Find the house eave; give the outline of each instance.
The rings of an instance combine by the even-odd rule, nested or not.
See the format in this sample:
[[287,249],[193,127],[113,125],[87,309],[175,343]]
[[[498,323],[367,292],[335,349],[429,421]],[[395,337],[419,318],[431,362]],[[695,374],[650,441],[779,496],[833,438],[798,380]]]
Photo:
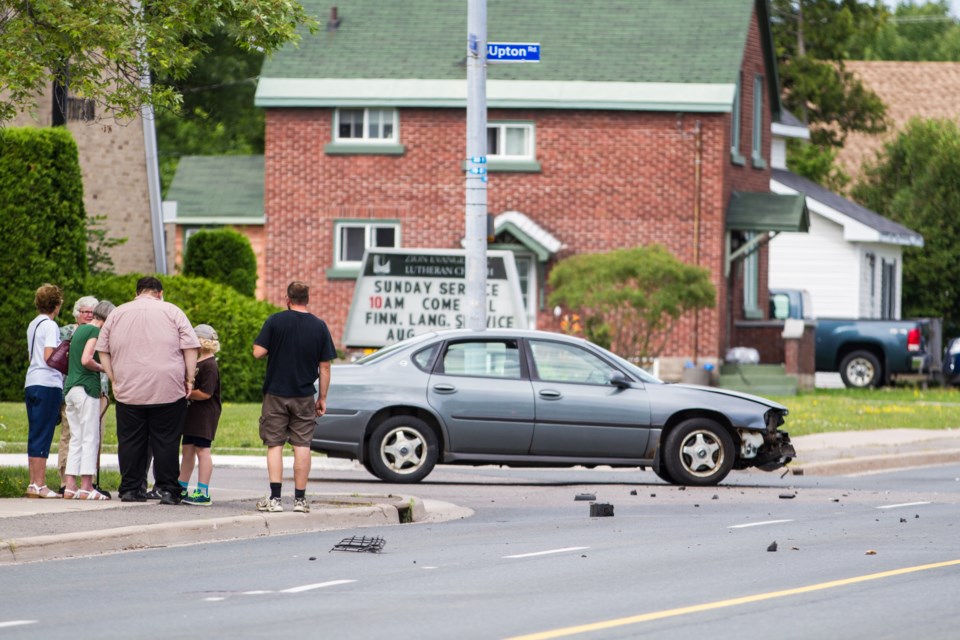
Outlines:
[[[884,233],[852,218],[806,194],[806,200],[809,211],[817,214],[843,227],[843,237],[845,241],[888,244],[901,246],[924,247],[924,241],[922,236]],[[795,194],[800,192],[772,179],[770,183],[771,191],[778,193]]]
[[[489,80],[487,84],[487,106],[493,108],[581,109],[606,110],[709,112],[727,113],[732,110],[735,84],[667,83],[520,81]],[[296,108],[367,107],[384,107],[465,108],[467,100],[467,83],[460,80],[268,78],[260,78],[255,98],[255,106],[263,108],[279,107]]]

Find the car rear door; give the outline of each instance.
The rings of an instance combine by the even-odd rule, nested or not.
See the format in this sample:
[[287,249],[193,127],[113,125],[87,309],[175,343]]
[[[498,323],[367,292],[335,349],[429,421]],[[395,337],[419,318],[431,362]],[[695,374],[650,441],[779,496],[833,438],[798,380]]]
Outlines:
[[460,453],[481,453],[523,455],[529,451],[534,427],[534,403],[532,387],[521,358],[518,340],[505,338],[455,340],[445,344],[428,383],[427,397],[430,404],[446,423],[449,450]]
[[610,375],[618,370],[598,354],[572,343],[548,340],[528,339],[536,417],[531,453],[537,455],[621,458],[642,458],[646,454],[650,425],[650,408],[647,392],[640,382],[634,383],[634,388],[620,388],[610,383]]

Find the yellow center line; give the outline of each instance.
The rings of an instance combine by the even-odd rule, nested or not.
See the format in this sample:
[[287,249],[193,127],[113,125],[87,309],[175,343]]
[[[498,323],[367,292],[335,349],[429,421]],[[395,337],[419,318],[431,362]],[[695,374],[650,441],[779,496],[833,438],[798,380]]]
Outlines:
[[695,613],[803,594],[928,570],[960,565],[960,559],[904,568],[826,582],[790,589],[776,591],[661,611],[541,632],[508,638],[507,640],[545,640],[575,635]]

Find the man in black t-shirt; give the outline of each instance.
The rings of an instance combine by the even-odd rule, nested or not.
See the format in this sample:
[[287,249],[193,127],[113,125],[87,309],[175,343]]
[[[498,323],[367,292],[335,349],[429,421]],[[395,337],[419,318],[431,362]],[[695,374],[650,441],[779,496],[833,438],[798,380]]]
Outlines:
[[[323,415],[326,409],[326,397],[330,381],[330,362],[336,358],[336,351],[326,323],[308,312],[309,290],[304,282],[294,281],[287,287],[287,310],[272,315],[265,322],[253,344],[253,356],[258,359],[267,357],[267,368],[263,390],[264,395],[260,423],[260,436],[267,449],[267,463],[271,494],[256,503],[259,511],[282,512],[281,494],[283,466],[282,451],[284,444],[290,442],[294,451],[295,512],[310,512],[305,492],[311,464],[311,444],[316,418]],[[319,393],[314,398],[314,383],[319,378]]]

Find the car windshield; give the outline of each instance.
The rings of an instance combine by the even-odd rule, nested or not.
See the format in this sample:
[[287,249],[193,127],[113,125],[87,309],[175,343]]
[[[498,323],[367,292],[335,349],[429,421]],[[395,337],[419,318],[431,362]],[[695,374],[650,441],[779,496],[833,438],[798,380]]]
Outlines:
[[384,347],[353,362],[353,364],[364,365],[377,361],[393,353],[415,344],[419,344],[436,335],[435,333],[426,333]]
[[663,382],[640,367],[604,348],[594,344],[594,347],[626,369],[644,383],[663,384]]

